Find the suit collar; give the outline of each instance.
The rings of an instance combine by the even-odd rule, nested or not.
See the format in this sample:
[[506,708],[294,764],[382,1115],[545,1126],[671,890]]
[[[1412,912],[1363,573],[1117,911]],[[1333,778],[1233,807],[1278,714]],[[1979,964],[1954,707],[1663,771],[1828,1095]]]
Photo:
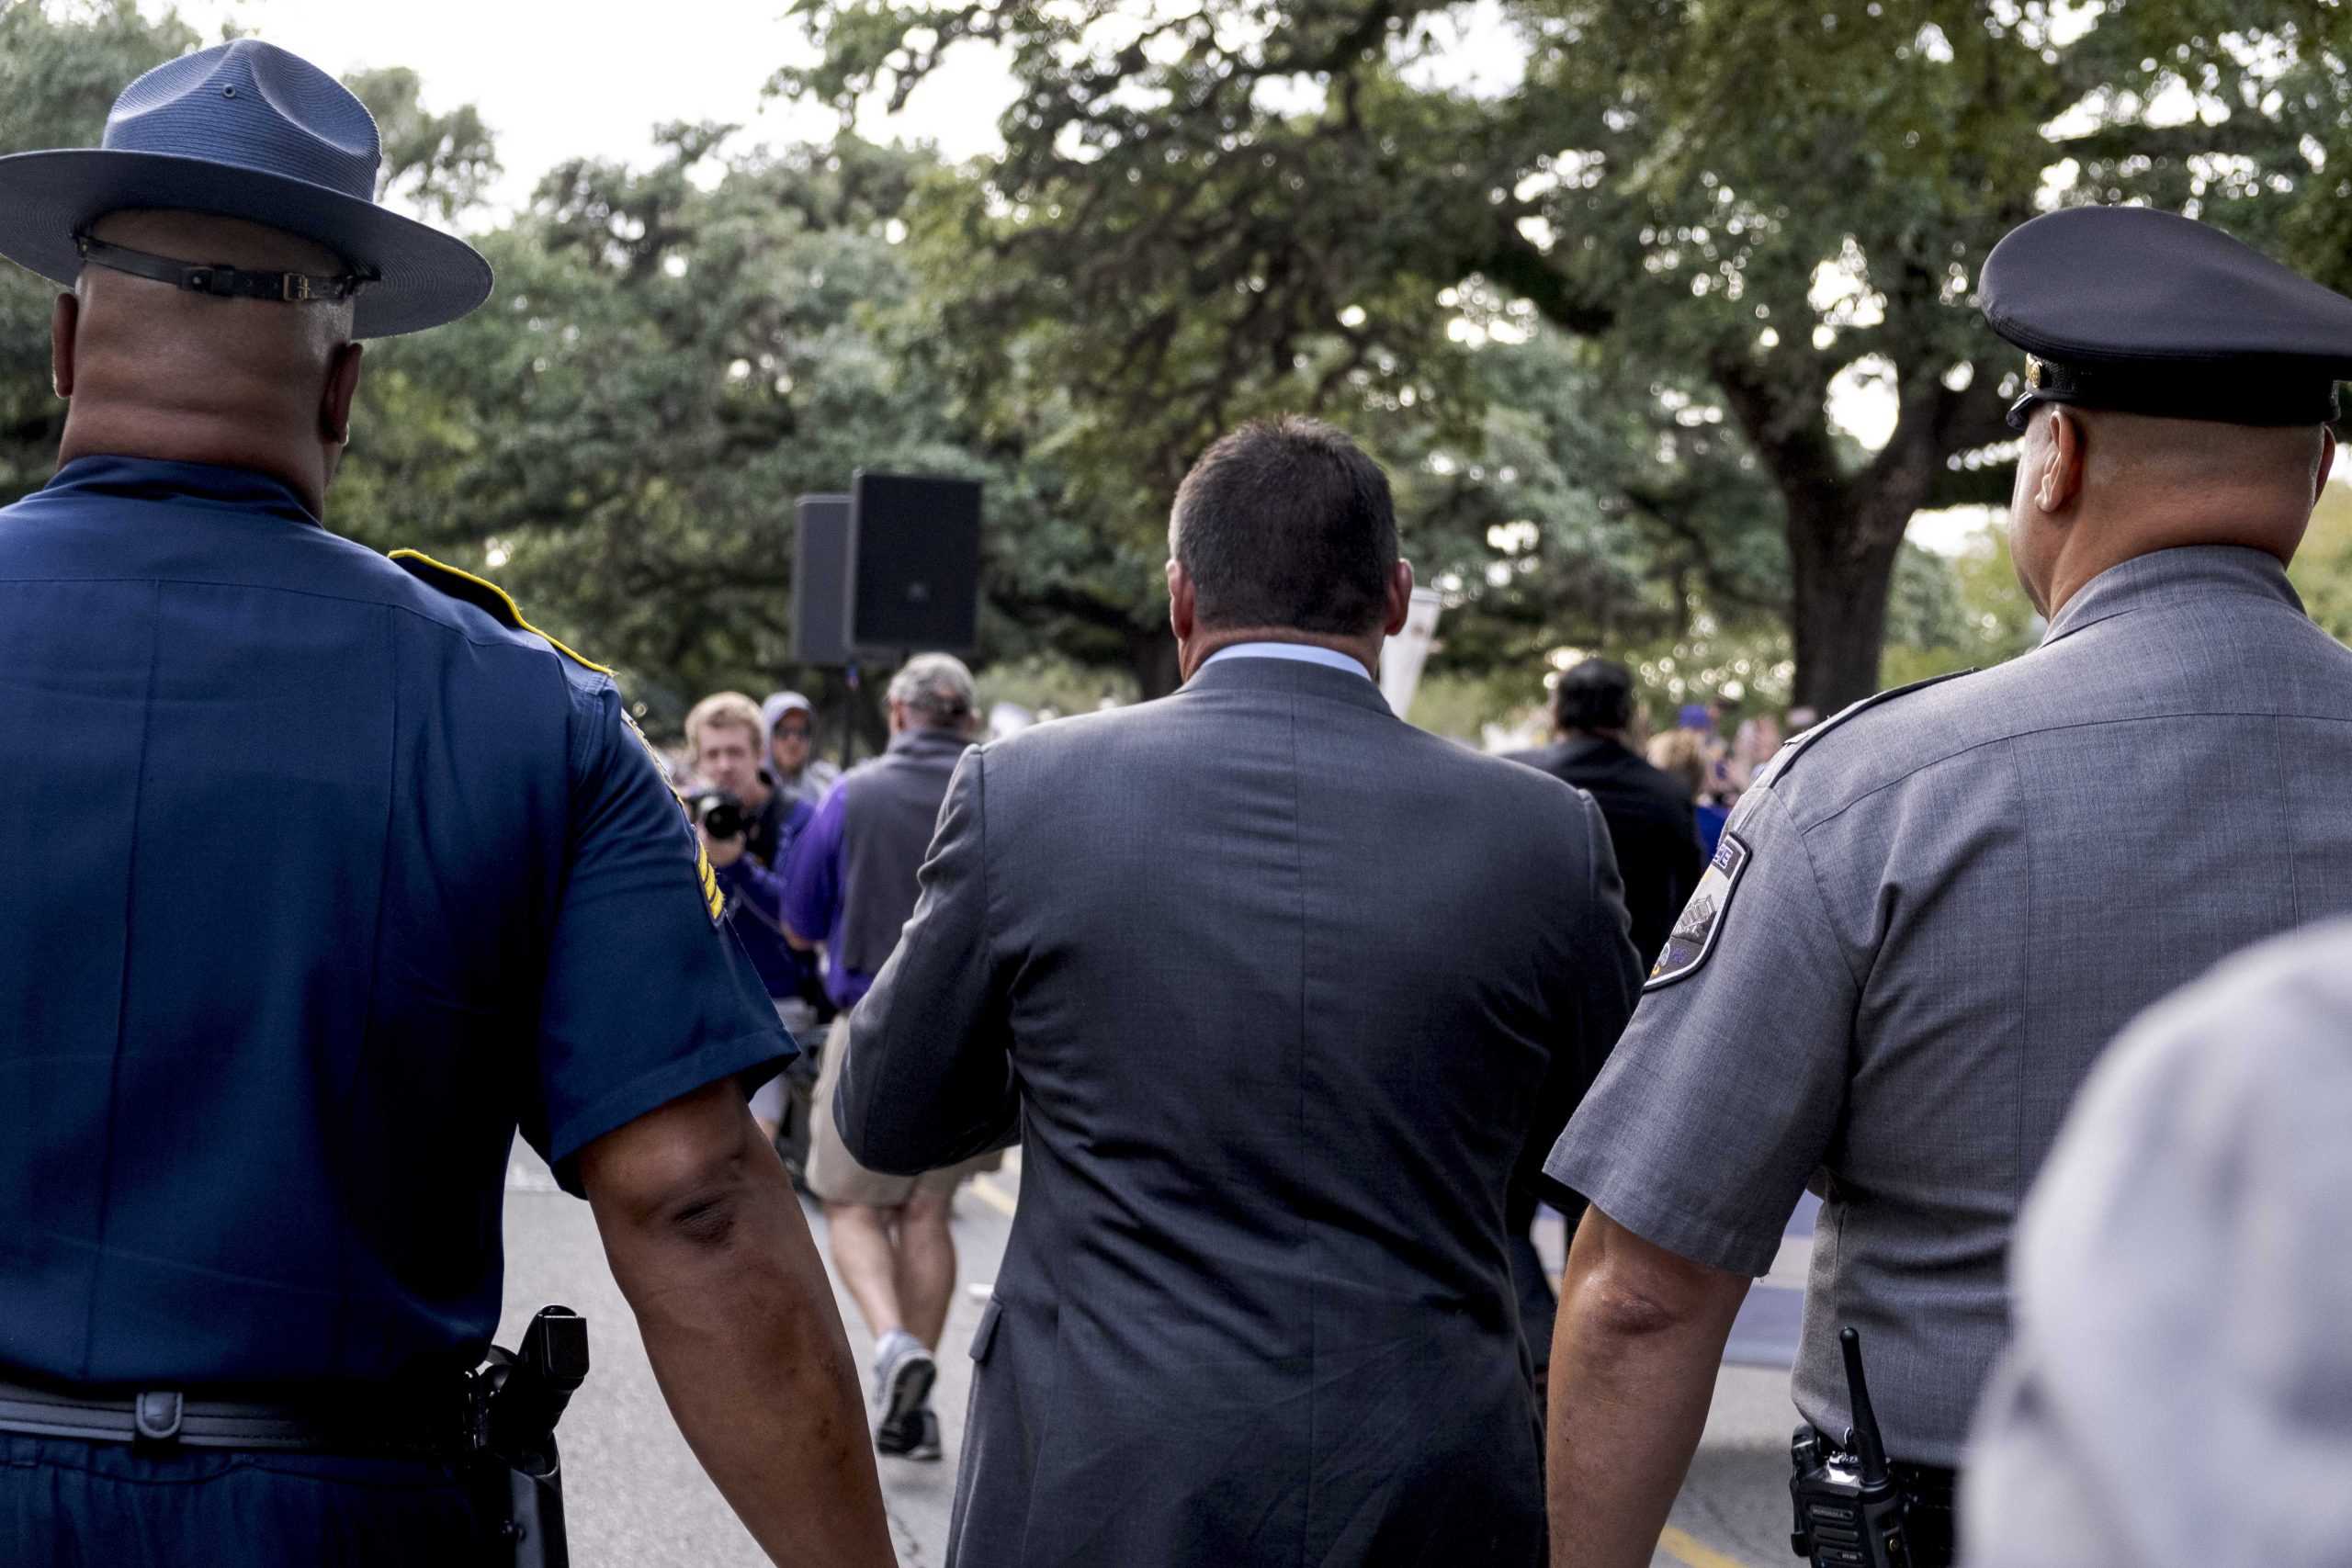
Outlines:
[[1203,666],[1184,686],[1182,692],[1257,691],[1327,697],[1382,714],[1391,712],[1378,687],[1359,671],[1346,671],[1293,660],[1259,658],[1232,658]]

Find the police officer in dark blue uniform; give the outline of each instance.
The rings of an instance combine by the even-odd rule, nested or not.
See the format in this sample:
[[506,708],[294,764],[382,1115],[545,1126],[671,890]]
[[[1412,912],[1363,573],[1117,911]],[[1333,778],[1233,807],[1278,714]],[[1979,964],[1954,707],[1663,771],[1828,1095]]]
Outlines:
[[801,1216],[742,1100],[795,1053],[721,915],[717,883],[607,673],[533,630],[496,588],[419,558],[382,558],[322,526],[367,338],[425,328],[463,315],[489,294],[489,267],[464,244],[375,206],[376,129],[355,97],[297,57],[246,39],[174,61],[130,85],[109,119],[104,147],[0,158],[0,254],[73,288],[55,306],[55,382],[71,404],[56,477],[0,523],[0,1555],[12,1564],[481,1562],[500,1539],[455,1468],[461,1376],[481,1358],[500,1314],[502,1185],[516,1128],[588,1200],[679,1425],[752,1532],[779,1561],[879,1565],[891,1557],[846,1344]]

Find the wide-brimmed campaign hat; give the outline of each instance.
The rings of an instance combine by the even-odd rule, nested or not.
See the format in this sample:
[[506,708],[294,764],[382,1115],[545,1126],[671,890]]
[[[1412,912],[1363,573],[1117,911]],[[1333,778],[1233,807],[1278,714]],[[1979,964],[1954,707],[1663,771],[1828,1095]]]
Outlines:
[[170,61],[136,79],[115,101],[99,147],[28,152],[0,157],[0,254],[53,281],[70,286],[84,265],[80,237],[106,213],[134,209],[187,210],[244,220],[302,236],[334,251],[365,277],[354,295],[356,335],[380,338],[457,320],[489,298],[493,277],[488,263],[466,243],[380,206],[373,199],[381,151],[377,126],[364,105],[338,82],[300,57],[254,39],[240,39]]

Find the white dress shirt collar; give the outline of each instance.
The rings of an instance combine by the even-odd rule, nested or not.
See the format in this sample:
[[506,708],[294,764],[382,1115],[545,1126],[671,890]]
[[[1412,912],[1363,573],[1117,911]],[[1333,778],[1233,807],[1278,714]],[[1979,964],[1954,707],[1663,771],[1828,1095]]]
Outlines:
[[1371,679],[1364,665],[1353,656],[1328,648],[1306,644],[1272,641],[1253,641],[1230,645],[1211,655],[1202,665],[1203,669],[1227,659],[1251,658],[1278,659],[1317,664],[1352,673],[1361,678]]

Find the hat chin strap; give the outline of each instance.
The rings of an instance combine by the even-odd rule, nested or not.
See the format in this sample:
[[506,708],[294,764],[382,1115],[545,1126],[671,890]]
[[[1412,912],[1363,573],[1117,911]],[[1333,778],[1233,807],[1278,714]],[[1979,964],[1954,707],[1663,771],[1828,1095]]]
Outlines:
[[328,278],[294,272],[253,271],[220,264],[191,264],[106,243],[85,234],[75,234],[76,247],[85,263],[172,285],[184,290],[215,296],[296,303],[335,303],[352,299],[367,285],[379,280],[379,275],[368,269]]

